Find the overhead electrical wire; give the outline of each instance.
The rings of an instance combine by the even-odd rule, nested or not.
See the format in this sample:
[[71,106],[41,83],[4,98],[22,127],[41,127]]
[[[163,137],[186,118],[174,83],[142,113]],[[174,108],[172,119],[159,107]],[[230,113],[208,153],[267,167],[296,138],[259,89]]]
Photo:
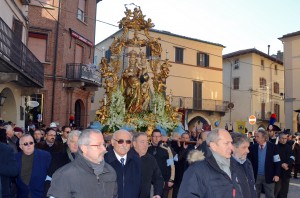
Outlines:
[[[53,16],[43,4],[48,5],[55,8],[62,10],[63,10],[70,13],[77,14],[77,13],[64,9],[58,7],[53,5],[42,2],[38,0],[35,0],[40,3],[43,8],[44,9],[48,12],[51,17],[65,30],[66,30],[63,25],[62,26],[58,20]],[[199,50],[194,48],[189,47],[181,44],[179,44],[165,40],[161,39],[160,41],[178,46],[193,50],[199,52]],[[104,24],[119,28],[119,26],[114,24],[96,19],[89,17],[84,17]],[[228,88],[231,88],[231,86],[229,86],[223,83],[218,81],[214,81],[204,80],[206,82],[210,82],[219,83]],[[240,61],[238,62],[246,64],[253,66],[261,67],[261,65],[258,65],[251,63]],[[212,56],[217,56],[215,57],[223,58],[223,56],[218,55],[210,53],[206,53]],[[103,49],[98,49],[95,45],[94,48],[99,51],[103,52]],[[177,76],[173,75],[175,77],[186,78],[188,77]],[[233,90],[236,91],[251,91],[249,90]],[[265,66],[264,68],[270,68],[272,71],[272,67]],[[146,35],[142,33],[141,33],[138,33],[144,36]],[[278,69],[276,70],[283,71],[285,70]],[[261,92],[259,93],[264,94],[266,94],[267,93]],[[270,84],[274,82],[271,82],[267,84]],[[300,69],[300,68],[296,68],[296,69]],[[190,78],[188,79],[192,79],[194,78]],[[275,95],[274,95],[275,97],[277,96]],[[278,81],[273,81],[276,82]],[[123,56],[125,56],[124,54]],[[252,91],[254,91],[253,89]],[[259,92],[258,90],[257,92]]]

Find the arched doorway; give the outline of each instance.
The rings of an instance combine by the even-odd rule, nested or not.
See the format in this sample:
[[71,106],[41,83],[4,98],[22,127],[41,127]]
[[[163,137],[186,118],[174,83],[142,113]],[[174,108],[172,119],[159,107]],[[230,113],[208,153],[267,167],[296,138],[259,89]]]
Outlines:
[[75,120],[73,121],[75,121],[75,125],[78,127],[83,127],[84,123],[84,105],[82,101],[81,100],[77,100],[75,103],[75,117],[74,115]]
[[195,128],[196,130],[196,131],[201,129],[206,130],[211,130],[211,126],[208,122],[207,120],[200,116],[197,116],[195,117],[189,121],[188,126],[189,130],[191,130]]
[[[12,121],[13,123],[17,123],[17,121],[19,118],[17,116],[17,107],[15,98],[13,92],[8,88],[4,88],[1,92],[2,95],[6,97],[3,106],[0,107],[0,118],[1,116],[3,120],[8,121]],[[22,120],[21,118],[20,120]]]

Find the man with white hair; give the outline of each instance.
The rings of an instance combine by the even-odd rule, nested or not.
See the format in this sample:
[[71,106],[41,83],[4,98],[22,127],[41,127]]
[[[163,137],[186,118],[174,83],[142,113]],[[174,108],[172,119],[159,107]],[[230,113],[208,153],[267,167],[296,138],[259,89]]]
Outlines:
[[109,164],[105,163],[104,159],[104,155],[106,152],[106,150],[102,133],[100,131],[93,129],[85,129],[80,135],[78,141],[78,152],[77,156],[74,161],[64,166],[55,172],[52,178],[51,185],[49,190],[47,194],[51,197],[65,198],[72,197],[78,197],[99,198],[97,197],[113,198],[117,197],[117,191],[116,174],[113,168]]
[[7,142],[10,147],[13,148],[15,154],[16,153],[18,152],[18,146],[16,145],[19,145],[19,141],[17,137],[15,136],[13,128],[11,125],[5,125],[5,127],[4,127],[6,130]]
[[121,129],[122,130],[115,131],[112,138],[111,143],[112,141],[112,147],[109,147],[107,154],[105,156],[105,161],[111,165],[115,170],[117,174],[118,192],[118,198],[135,198],[139,197],[140,190],[141,176],[141,161],[138,155],[131,149],[132,143],[132,135],[128,131]]
[[238,197],[243,197],[240,187],[238,178],[236,172],[233,168],[231,159],[232,147],[232,139],[228,131],[224,129],[213,129],[208,135],[206,141],[209,148],[208,153],[206,157],[203,161],[196,162],[191,165],[184,174],[184,176],[178,194],[178,198],[197,198],[201,197],[210,198]]
[[81,131],[75,130],[73,130],[68,134],[67,143],[66,143],[64,151],[56,153],[53,154],[51,163],[46,180],[46,183],[45,188],[48,190],[50,186],[50,181],[51,183],[52,176],[56,170],[57,170],[63,166],[75,160],[75,155],[77,154],[78,148],[78,140],[81,133]]
[[258,144],[254,144],[250,147],[250,151],[247,157],[248,157],[251,162],[253,167],[254,175],[256,182],[257,197],[260,197],[261,192],[263,187],[264,187],[266,198],[273,198],[274,194],[275,182],[279,182],[280,170],[280,166],[281,162],[277,147],[272,143],[268,141],[268,134],[263,128],[259,128],[255,135],[255,139]]
[[21,137],[19,141],[20,143],[20,147],[22,151],[16,154],[16,159],[18,166],[18,176],[16,180],[17,192],[18,193],[17,197],[42,197],[45,195],[45,191],[44,186],[47,173],[51,161],[51,157],[50,153],[36,148],[34,146],[34,141],[32,135],[26,134]]

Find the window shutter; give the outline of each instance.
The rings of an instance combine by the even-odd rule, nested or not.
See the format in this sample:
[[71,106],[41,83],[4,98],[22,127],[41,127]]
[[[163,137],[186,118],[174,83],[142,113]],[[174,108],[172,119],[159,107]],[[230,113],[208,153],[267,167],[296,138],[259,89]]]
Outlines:
[[207,54],[205,54],[205,66],[208,67],[209,65],[209,55]]
[[18,39],[22,40],[23,25],[22,22],[16,19],[14,19],[13,24],[13,31]]

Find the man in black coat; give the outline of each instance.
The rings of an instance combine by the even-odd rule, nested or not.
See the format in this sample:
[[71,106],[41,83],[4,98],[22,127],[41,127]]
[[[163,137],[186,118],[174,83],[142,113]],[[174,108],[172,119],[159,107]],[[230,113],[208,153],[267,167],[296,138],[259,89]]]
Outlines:
[[159,198],[162,196],[164,181],[161,172],[155,159],[153,156],[147,153],[148,147],[148,143],[147,134],[140,132],[141,133],[136,133],[133,138],[133,143],[134,149],[139,155],[141,159],[141,171],[142,169],[141,176],[142,177],[141,184],[141,189],[140,193],[139,198],[150,198],[151,183],[152,185],[153,183],[154,192],[154,196],[151,198]]
[[1,142],[0,143],[0,190],[0,197],[4,198],[8,198],[12,197],[10,186],[11,186],[11,177],[14,177],[18,175],[17,163],[14,157],[14,152],[12,148],[6,144]]
[[164,187],[162,198],[167,198],[169,193],[169,190],[173,187],[174,183],[175,175],[175,167],[174,163],[172,150],[167,145],[162,143],[162,135],[160,130],[158,129],[154,129],[152,133],[151,141],[151,145],[148,149],[148,153],[152,155],[155,158],[160,169],[165,182]]
[[247,157],[251,161],[253,168],[254,174],[256,181],[256,188],[258,197],[259,197],[263,186],[265,191],[266,198],[274,198],[274,190],[275,186],[274,182],[278,182],[280,174],[280,159],[276,145],[275,145],[268,141],[268,134],[263,128],[259,128],[257,134],[256,132],[255,137],[257,144],[255,144],[250,147],[250,151]]
[[206,141],[209,148],[209,151],[206,157],[203,161],[195,162],[185,171],[178,195],[178,198],[216,198],[243,197],[241,189],[237,175],[236,170],[234,170],[231,158],[232,146],[232,139],[228,131],[224,129],[213,129],[208,135]]
[[46,130],[45,141],[40,142],[35,145],[36,148],[47,151],[53,156],[54,153],[62,152],[64,149],[64,145],[62,143],[55,141],[56,137],[56,132],[55,130],[51,128],[47,128]]
[[118,194],[118,198],[135,198],[139,197],[140,190],[141,176],[141,161],[139,157],[135,151],[131,150],[132,136],[128,131],[121,129],[122,130],[115,131],[112,138],[111,143],[112,141],[112,147],[109,147],[107,152],[105,156],[105,161],[112,166],[115,170],[117,174]]
[[185,171],[188,167],[187,157],[189,152],[192,150],[194,150],[194,146],[191,144],[187,144],[186,142],[190,141],[190,138],[188,133],[184,133],[180,136],[182,137],[176,142],[173,143],[177,143],[176,144],[172,146],[173,150],[177,153],[178,159],[178,160],[174,162],[175,166],[175,176],[173,189],[172,196],[173,198],[177,198],[178,193],[179,189],[182,179],[183,175]]
[[249,159],[247,159],[247,154],[249,153],[249,149],[250,141],[247,137],[247,136],[241,133],[233,132],[232,131],[231,136],[233,140],[233,148],[232,159],[231,159],[234,165],[234,169],[236,170],[238,179],[239,179],[241,188],[244,196],[244,198],[257,198],[257,195],[255,186],[255,182],[252,164],[251,163]]
[[286,198],[288,194],[290,178],[291,178],[291,174],[292,166],[295,160],[295,158],[292,151],[292,147],[288,144],[287,145],[288,135],[289,134],[281,133],[279,135],[279,142],[277,146],[281,162],[281,170],[280,179],[275,185],[275,198]]

